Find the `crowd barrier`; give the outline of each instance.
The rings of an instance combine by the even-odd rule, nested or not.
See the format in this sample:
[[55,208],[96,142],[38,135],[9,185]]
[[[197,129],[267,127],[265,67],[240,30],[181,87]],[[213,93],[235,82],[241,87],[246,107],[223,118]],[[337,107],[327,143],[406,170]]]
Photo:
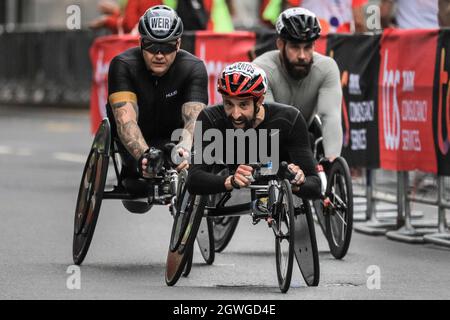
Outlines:
[[[450,90],[448,73],[450,69],[450,30],[401,30],[389,29],[378,35],[346,35],[338,34],[323,36],[315,49],[336,59],[341,72],[341,82],[344,95],[342,103],[342,123],[344,130],[343,155],[352,167],[366,168],[365,184],[360,195],[364,200],[355,202],[365,207],[365,223],[355,225],[355,230],[369,234],[385,234],[391,239],[415,243],[429,241],[450,245],[445,210],[449,206],[444,200],[444,176],[450,174]],[[257,33],[241,32],[230,34],[215,34],[207,32],[198,32],[183,40],[184,48],[201,58],[205,62],[209,77],[209,97],[211,105],[219,101],[215,86],[218,74],[226,64],[236,61],[249,60],[275,47],[276,35],[272,32]],[[103,77],[95,77],[94,90],[104,94],[98,102],[92,101],[91,110],[98,113],[93,115],[93,130],[104,115],[104,107],[106,100],[106,68],[112,56],[122,51],[124,47],[136,45],[137,39],[111,38],[97,39],[91,51],[92,65],[102,65]],[[412,169],[438,175],[437,199],[432,200],[418,198],[410,194],[408,174]],[[412,222],[411,201],[435,205],[439,208],[438,223]],[[375,168],[397,172],[396,190],[389,192],[377,190]],[[395,207],[379,207],[380,202],[389,203]],[[438,225],[432,229],[422,228]],[[109,49],[114,42],[114,49]]]
[[[335,34],[322,37],[318,44],[318,51],[325,53],[336,60],[341,71],[341,81],[343,89],[342,114],[344,132],[343,155],[352,167],[377,168],[396,171],[404,171],[419,170],[440,175],[450,175],[450,156],[449,152],[450,138],[450,90],[448,73],[450,69],[450,30],[403,30],[389,29],[380,35],[351,35]],[[252,32],[238,32],[231,34],[218,34],[207,32],[198,32],[183,41],[183,46],[204,61],[209,75],[209,104],[217,103],[220,98],[215,88],[217,76],[225,65],[232,62],[242,60],[248,61],[254,54],[259,54],[273,47],[274,35],[269,33],[258,36]],[[93,81],[91,107],[93,114],[92,127],[94,131],[103,116],[107,95],[107,73],[110,60],[121,51],[138,43],[138,38],[111,36],[97,39],[91,48],[90,54],[93,67]]]
[[[214,104],[220,101],[221,98],[216,90],[217,76],[227,64],[238,61],[249,61],[251,58],[275,47],[276,34],[273,32],[263,32],[259,33],[243,31],[237,32],[230,34],[219,34],[206,31],[203,31],[194,33],[184,34],[182,40],[182,48],[194,54],[202,59],[205,63],[209,78],[208,92],[209,94],[209,103]],[[91,106],[91,127],[94,132],[106,113],[105,107],[107,96],[107,76],[109,63],[113,57],[126,49],[138,45],[138,37],[128,36],[109,36],[96,39],[91,48],[90,53],[93,70],[93,80]],[[317,51],[326,54],[326,36],[318,41]]]
[[88,53],[94,39],[94,33],[87,31],[44,31],[40,32],[24,32],[0,33],[0,104],[52,105],[57,106],[70,105],[89,105],[91,80],[91,65]]
[[[415,201],[437,204],[439,211],[438,227],[440,244],[450,245],[450,239],[444,210],[448,207],[446,180],[450,173],[450,30],[405,30],[387,29],[381,34],[367,34],[351,35],[335,34],[322,37],[317,44],[317,50],[334,58],[340,67],[343,92],[342,124],[344,129],[343,154],[352,168],[365,168],[364,184],[361,194],[367,199],[366,222],[357,228],[376,230],[381,229],[393,239],[412,242],[430,240],[429,232],[415,232],[420,223],[411,221],[410,202]],[[0,63],[0,103],[8,100],[43,102],[87,101],[91,86],[91,100],[92,130],[96,129],[105,112],[107,93],[107,76],[109,63],[113,56],[128,48],[138,44],[138,38],[130,36],[111,36],[94,39],[92,33],[82,31],[69,33],[48,32],[42,33],[0,34],[0,58],[8,63]],[[220,100],[215,89],[216,77],[226,64],[240,60],[249,60],[274,47],[276,35],[272,32],[238,32],[231,34],[216,34],[208,32],[185,33],[182,43],[183,48],[204,60],[209,76],[209,95],[210,105]],[[431,201],[420,199],[408,193],[408,171],[416,170],[437,175],[437,198]],[[394,193],[377,190],[376,169],[386,170],[397,174],[396,189]],[[394,219],[377,219],[384,209],[378,209],[378,202],[386,202],[396,205],[396,215]],[[390,227],[377,228],[384,224]],[[412,237],[405,240],[404,235]]]

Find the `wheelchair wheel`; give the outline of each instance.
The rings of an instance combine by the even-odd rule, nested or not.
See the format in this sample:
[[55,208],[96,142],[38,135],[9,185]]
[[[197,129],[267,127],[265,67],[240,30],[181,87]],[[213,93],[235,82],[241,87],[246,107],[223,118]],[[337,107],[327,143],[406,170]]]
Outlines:
[[[276,264],[279,287],[282,293],[287,292],[290,286],[292,274],[294,250],[294,240],[295,234],[294,223],[294,208],[291,188],[290,184],[287,180],[283,180],[280,185],[278,195],[276,199],[270,199],[268,203],[275,203],[272,207],[272,214],[275,235],[275,244]],[[274,194],[269,189],[269,195]],[[272,186],[270,188],[276,188],[278,187]]]
[[[211,265],[214,261],[215,257],[214,244],[213,227],[213,223],[211,219],[205,216],[204,216],[200,224],[199,230],[197,234],[197,242],[201,253],[207,265]],[[207,202],[207,206],[214,206],[214,201],[213,197],[209,196]]]
[[312,213],[311,207],[308,201],[295,196],[295,216],[294,218],[295,240],[294,250],[296,259],[304,280],[308,286],[318,286],[320,278],[320,273],[319,256]]
[[[232,236],[233,236],[239,221],[240,216],[233,217],[220,217],[208,218],[212,221],[214,244],[214,251],[219,253],[223,251],[227,246],[231,240]],[[220,175],[226,176],[229,175],[229,170],[226,168],[217,173]],[[214,199],[214,205],[222,198],[223,194],[219,194],[217,195],[213,195]]]
[[186,265],[183,271],[182,276],[187,278],[190,273],[192,267],[193,259],[193,251],[194,246],[192,246],[192,249],[189,255],[189,257],[186,263]]
[[73,260],[76,265],[81,265],[88,251],[94,232],[100,209],[105,185],[108,167],[109,159],[107,155],[100,153],[96,148],[91,150],[85,165],[79,189],[75,214],[73,245]]
[[176,198],[175,206],[173,209],[173,214],[174,222],[171,235],[170,244],[170,250],[175,251],[179,246],[182,240],[182,237],[188,224],[189,216],[186,212],[192,209],[193,204],[192,199],[189,194],[185,186],[188,174],[187,170],[183,169],[178,176],[178,182]]
[[353,220],[353,196],[351,176],[346,160],[338,156],[333,163],[328,174],[328,182],[326,194],[332,203],[332,207],[327,208],[325,216],[327,235],[330,249],[333,256],[337,259],[341,259],[346,255],[351,241]]
[[215,252],[221,253],[227,246],[231,240],[233,236],[239,222],[240,216],[236,216],[234,217],[221,217],[211,218],[213,225],[214,248]]
[[[172,228],[172,232],[171,242],[167,258],[165,279],[167,285],[172,286],[177,282],[184,270],[188,261],[190,258],[197,232],[204,214],[204,209],[206,204],[207,198],[206,196],[187,195],[186,206],[180,209],[184,209],[183,218],[187,220],[187,225],[179,235],[180,241],[179,245],[176,247],[172,241],[178,241],[178,238],[173,236],[178,225],[177,221],[175,220]],[[170,249],[175,247],[175,250]]]
[[326,238],[327,236],[326,225],[324,213],[323,201],[321,200],[313,200],[312,202],[315,214],[316,220],[320,227],[324,234]]

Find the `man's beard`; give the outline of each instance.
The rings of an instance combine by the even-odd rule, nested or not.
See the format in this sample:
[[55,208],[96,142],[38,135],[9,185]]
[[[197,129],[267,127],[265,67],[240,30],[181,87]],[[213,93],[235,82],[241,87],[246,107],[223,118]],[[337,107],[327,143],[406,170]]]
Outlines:
[[[300,80],[306,77],[309,73],[311,69],[313,62],[314,62],[312,57],[310,63],[299,63],[301,62],[294,63],[290,62],[286,54],[286,48],[283,48],[282,53],[283,60],[282,58],[282,60],[287,72],[292,78],[296,80]],[[299,69],[294,67],[299,66],[305,67],[303,69]]]
[[[241,129],[245,130],[249,130],[247,129],[253,128],[254,122],[255,124],[255,119],[250,119],[250,120],[244,117],[240,117],[236,120],[238,120],[239,124],[244,124],[244,128]],[[233,117],[230,115],[228,118],[232,125],[235,127],[235,123]]]

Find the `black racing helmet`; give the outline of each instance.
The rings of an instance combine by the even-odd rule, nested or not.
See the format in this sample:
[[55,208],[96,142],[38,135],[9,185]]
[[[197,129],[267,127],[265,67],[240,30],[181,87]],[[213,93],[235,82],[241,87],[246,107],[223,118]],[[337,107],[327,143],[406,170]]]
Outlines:
[[288,9],[282,12],[278,18],[276,24],[276,29],[280,38],[290,41],[297,42],[309,42],[317,40],[320,36],[321,30],[320,22],[314,13],[304,8],[297,7]]
[[169,7],[164,5],[158,5],[150,8],[143,14],[139,21],[139,27],[138,27],[141,37],[146,38],[154,42],[166,42],[173,41],[181,37],[183,32],[183,24],[181,19],[176,12],[176,11]]

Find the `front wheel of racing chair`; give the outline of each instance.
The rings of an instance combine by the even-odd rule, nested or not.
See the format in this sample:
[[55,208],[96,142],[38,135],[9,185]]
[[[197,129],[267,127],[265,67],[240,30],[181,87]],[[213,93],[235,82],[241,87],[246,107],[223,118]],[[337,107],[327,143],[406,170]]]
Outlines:
[[351,240],[353,220],[353,201],[352,180],[350,170],[346,161],[343,157],[338,157],[331,163],[325,158],[320,119],[316,116],[310,128],[310,132],[314,135],[313,149],[315,158],[323,168],[327,178],[326,179],[327,186],[325,192],[326,200],[314,200],[313,205],[317,220],[328,241],[330,252],[336,259],[342,259],[347,253]]
[[104,119],[96,133],[95,137],[84,168],[78,193],[75,213],[73,243],[73,260],[76,265],[81,265],[89,249],[96,225],[102,201],[108,169],[111,143],[111,129],[108,119]]
[[268,199],[269,207],[271,210],[272,226],[275,238],[275,244],[276,266],[279,287],[282,293],[286,293],[290,287],[292,274],[295,240],[294,211],[293,197],[290,183],[286,179],[280,181],[279,186],[278,184],[270,185],[268,189]]
[[330,250],[333,256],[337,259],[341,259],[346,255],[351,241],[353,221],[353,196],[351,176],[349,168],[344,158],[339,157],[334,160],[328,173],[327,186],[326,195],[330,201],[329,205],[325,208],[325,222]]
[[[212,223],[212,234],[214,242],[214,251],[218,253],[222,252],[227,246],[231,240],[233,236],[239,222],[240,216],[227,216],[223,217],[213,217],[209,218]],[[210,203],[213,208],[217,203],[223,196],[223,194],[218,194],[216,195],[211,195]],[[226,168],[218,172],[219,175],[228,176],[230,171]]]
[[165,279],[168,286],[174,286],[182,274],[183,272],[188,274],[190,270],[190,266],[186,267],[187,264],[191,263],[192,254],[193,247],[199,226],[203,217],[207,198],[206,196],[193,195],[189,194],[186,189],[186,192],[182,192],[183,196],[177,204],[175,211],[170,243],[170,247],[168,251]]
[[179,173],[176,199],[173,204],[173,216],[174,220],[171,233],[170,242],[167,258],[165,279],[168,286],[174,286],[182,274],[185,278],[190,272],[192,265],[194,243],[200,225],[203,218],[205,208],[207,200],[207,196],[191,195],[188,191],[186,185],[188,171],[184,169]]

